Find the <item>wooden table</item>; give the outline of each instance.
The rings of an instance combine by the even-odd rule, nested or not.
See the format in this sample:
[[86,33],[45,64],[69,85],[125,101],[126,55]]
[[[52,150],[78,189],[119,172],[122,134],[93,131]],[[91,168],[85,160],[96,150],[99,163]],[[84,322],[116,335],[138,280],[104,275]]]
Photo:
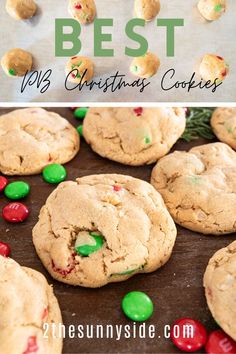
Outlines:
[[[76,325],[92,325],[100,324],[104,326],[108,324],[119,325],[132,324],[129,320],[125,318],[120,308],[121,300],[126,293],[133,290],[145,291],[152,299],[155,305],[154,316],[145,324],[155,324],[157,335],[154,339],[127,339],[123,337],[119,342],[115,339],[65,339],[63,353],[71,354],[78,353],[153,353],[157,354],[172,353],[179,353],[170,340],[162,338],[164,325],[169,324],[181,317],[190,317],[198,319],[204,323],[209,331],[218,327],[207,308],[202,285],[203,274],[209,259],[215,251],[227,245],[235,239],[235,234],[224,236],[206,236],[189,231],[178,226],[178,236],[171,259],[165,266],[153,273],[149,274],[136,275],[127,281],[108,285],[99,289],[90,289],[69,286],[53,280],[44,268],[36,254],[32,242],[31,231],[37,220],[40,209],[55,187],[44,182],[41,175],[26,177],[12,177],[9,181],[23,180],[29,183],[32,191],[25,201],[31,210],[31,214],[28,220],[21,224],[9,224],[0,218],[0,240],[9,243],[12,249],[12,258],[22,265],[31,267],[43,273],[53,286],[61,308],[64,323],[67,327],[71,324]],[[82,141],[80,152],[72,161],[67,164],[68,180],[73,180],[77,177],[91,174],[108,173],[114,173],[127,174],[144,180],[149,181],[151,172],[153,166],[131,167],[119,164],[102,158],[97,155]],[[75,127],[79,122],[74,118],[72,113],[67,107],[51,109],[66,117]],[[176,144],[175,149],[181,150],[188,149],[192,146],[208,142],[201,139],[192,143],[187,144],[181,140]],[[1,208],[9,201],[1,194],[0,199]],[[11,109],[0,109],[1,115]]]

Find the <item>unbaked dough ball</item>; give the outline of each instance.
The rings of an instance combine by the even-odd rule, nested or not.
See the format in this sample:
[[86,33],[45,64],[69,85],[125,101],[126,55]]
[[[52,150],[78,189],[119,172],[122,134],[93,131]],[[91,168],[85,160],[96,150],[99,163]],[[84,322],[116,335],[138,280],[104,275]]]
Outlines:
[[94,0],[69,0],[69,3],[68,10],[72,17],[76,19],[80,24],[87,24],[92,23],[96,15],[96,6]]
[[149,52],[148,51],[145,55],[140,57],[134,58],[130,66],[130,70],[132,74],[141,78],[149,78],[156,74],[158,70],[160,65],[160,61],[158,57],[154,54]]
[[34,0],[7,0],[6,3],[6,10],[11,17],[17,20],[23,20],[28,19],[34,16],[36,12],[37,8],[37,6]]
[[217,81],[221,81],[225,79],[229,72],[229,66],[221,56],[219,56],[211,54],[206,54],[202,59],[201,63],[200,64],[199,71],[201,78],[205,80],[206,81],[210,80],[208,81],[214,82],[217,78]]
[[26,73],[31,71],[32,67],[33,61],[31,53],[19,48],[9,50],[2,58],[1,61],[1,65],[5,73],[9,76],[13,77],[17,77],[24,76]]
[[199,0],[198,5],[198,9],[201,14],[205,19],[209,21],[213,21],[219,19],[222,14],[226,11],[226,0]]
[[141,18],[145,20],[145,21],[149,21],[156,17],[158,14],[160,10],[160,1],[158,0],[135,0],[134,7],[135,16],[138,18]]
[[85,81],[89,81],[93,78],[94,72],[94,65],[92,61],[88,58],[83,56],[76,56],[71,58],[70,59],[66,65],[66,75],[70,74],[68,78],[68,81],[75,83],[84,83]]

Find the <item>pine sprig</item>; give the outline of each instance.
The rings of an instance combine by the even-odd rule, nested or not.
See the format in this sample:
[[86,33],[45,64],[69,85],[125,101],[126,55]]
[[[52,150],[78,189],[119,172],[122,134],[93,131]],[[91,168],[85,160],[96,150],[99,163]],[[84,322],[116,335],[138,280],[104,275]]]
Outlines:
[[188,142],[197,139],[201,137],[210,140],[214,139],[215,137],[210,124],[210,121],[214,108],[206,108],[192,107],[194,108],[189,108],[190,112],[190,113],[186,119],[186,127],[184,132],[181,138]]

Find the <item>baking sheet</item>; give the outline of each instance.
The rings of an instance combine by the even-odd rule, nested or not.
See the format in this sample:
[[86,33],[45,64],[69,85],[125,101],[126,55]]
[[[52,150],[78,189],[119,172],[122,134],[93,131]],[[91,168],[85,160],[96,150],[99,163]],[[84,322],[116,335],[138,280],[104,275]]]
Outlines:
[[[68,58],[55,58],[54,51],[54,18],[70,18],[67,9],[68,1],[42,0],[37,1],[39,8],[38,14],[33,19],[26,21],[16,21],[7,15],[5,8],[5,0],[0,0],[1,7],[0,16],[1,25],[0,30],[1,45],[0,50],[0,57],[9,49],[16,47],[20,47],[31,52],[34,57],[35,69],[45,71],[52,68],[53,72],[50,88],[46,93],[42,94],[34,87],[27,88],[21,95],[20,90],[22,79],[14,78],[8,78],[0,69],[0,102],[116,102],[226,102],[236,102],[236,62],[235,58],[236,50],[235,38],[236,28],[235,16],[236,12],[236,0],[228,0],[228,11],[218,20],[210,23],[205,21],[200,15],[196,7],[197,0],[175,0],[161,1],[161,11],[158,18],[185,18],[185,27],[176,29],[176,54],[174,58],[166,58],[166,37],[164,28],[156,27],[156,21],[149,22],[144,29],[139,31],[149,40],[149,50],[157,54],[161,61],[161,66],[157,75],[150,79],[151,84],[141,94],[137,88],[124,88],[113,93],[109,91],[105,93],[98,89],[91,91],[89,89],[66,91],[64,87],[65,76],[64,69]],[[93,24],[83,27],[81,38],[83,45],[81,54],[91,57],[95,63],[95,80],[104,79],[114,74],[117,70],[126,75],[126,81],[132,82],[135,78],[129,72],[129,65],[132,59],[125,56],[124,51],[125,45],[133,45],[132,41],[128,40],[125,35],[125,26],[128,20],[132,18],[133,12],[133,0],[96,0],[98,18],[114,18],[113,30],[107,29],[113,33],[113,42],[105,47],[113,47],[115,51],[115,58],[93,58]],[[189,92],[185,89],[174,89],[167,91],[162,90],[160,84],[161,79],[166,71],[171,68],[176,68],[176,79],[188,81],[196,68],[200,58],[207,53],[214,53],[225,57],[230,66],[230,74],[215,93],[205,89],[194,89]]]

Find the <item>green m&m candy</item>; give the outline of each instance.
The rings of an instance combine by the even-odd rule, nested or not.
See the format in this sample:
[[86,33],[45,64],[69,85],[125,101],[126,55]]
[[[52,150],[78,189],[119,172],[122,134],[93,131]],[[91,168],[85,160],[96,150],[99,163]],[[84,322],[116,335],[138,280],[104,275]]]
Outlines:
[[67,175],[66,170],[62,165],[58,164],[50,164],[43,169],[43,179],[47,182],[51,184],[56,184],[61,182],[65,180],[66,176]]
[[98,232],[91,232],[84,231],[80,232],[77,238],[75,245],[75,250],[79,255],[84,256],[88,256],[93,253],[101,249],[104,243],[104,237]]
[[74,116],[78,119],[84,119],[88,111],[88,108],[86,107],[79,107],[81,108],[77,108],[74,112]]
[[83,138],[83,125],[80,125],[76,128],[81,138],[82,136]]
[[144,293],[145,292],[136,291],[132,291],[125,295],[122,301],[122,309],[126,316],[132,320],[141,322],[149,319],[153,313],[154,307],[153,303],[149,296]]
[[30,187],[28,183],[21,181],[17,181],[15,182],[9,183],[4,190],[4,193],[6,197],[13,200],[17,200],[25,197],[29,194],[30,190]]

